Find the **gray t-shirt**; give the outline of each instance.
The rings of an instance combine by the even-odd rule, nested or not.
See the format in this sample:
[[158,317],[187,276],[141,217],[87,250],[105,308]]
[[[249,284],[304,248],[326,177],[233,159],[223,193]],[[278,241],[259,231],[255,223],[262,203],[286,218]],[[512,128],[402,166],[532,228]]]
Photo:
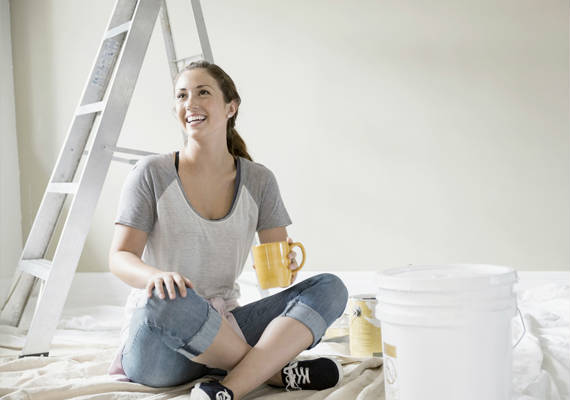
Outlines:
[[[138,161],[129,174],[123,186],[115,222],[147,232],[148,238],[142,257],[143,262],[164,271],[176,271],[187,277],[193,282],[195,291],[204,298],[222,297],[229,304],[235,302],[240,294],[239,286],[236,281],[243,269],[253,242],[256,231],[290,225],[291,221],[282,200],[274,174],[264,166],[241,157],[236,159],[237,172],[234,199],[229,213],[220,220],[208,220],[198,214],[187,199],[175,167],[173,152],[145,157]],[[144,305],[146,298],[144,289],[132,289],[127,301],[125,329],[135,308]],[[127,336],[124,328],[122,337]]]

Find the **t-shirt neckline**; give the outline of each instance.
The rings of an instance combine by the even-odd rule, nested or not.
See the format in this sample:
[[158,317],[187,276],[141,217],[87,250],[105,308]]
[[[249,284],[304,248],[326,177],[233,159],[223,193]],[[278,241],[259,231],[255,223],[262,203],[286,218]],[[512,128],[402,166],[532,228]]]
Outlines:
[[241,157],[234,157],[236,168],[236,175],[234,187],[234,194],[232,199],[232,203],[230,209],[227,214],[223,217],[219,219],[209,219],[204,217],[193,207],[186,194],[181,181],[180,177],[178,173],[178,162],[179,153],[177,150],[175,153],[175,163],[171,163],[173,168],[177,183],[181,194],[185,200],[188,206],[194,214],[198,216],[201,220],[214,223],[218,222],[222,222],[226,220],[231,217],[236,207],[237,202],[242,180],[241,165]]

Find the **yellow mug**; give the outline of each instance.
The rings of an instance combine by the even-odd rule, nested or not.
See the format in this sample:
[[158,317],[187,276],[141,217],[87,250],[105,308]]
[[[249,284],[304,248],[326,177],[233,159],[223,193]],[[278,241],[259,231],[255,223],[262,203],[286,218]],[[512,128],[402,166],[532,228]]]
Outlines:
[[306,258],[304,246],[299,242],[295,242],[290,244],[285,240],[280,242],[275,242],[265,243],[252,247],[254,263],[259,284],[262,289],[266,289],[278,287],[287,287],[292,284],[293,273],[290,269],[291,260],[288,255],[293,247],[299,247],[303,255],[303,261],[295,271],[298,272],[304,265]]

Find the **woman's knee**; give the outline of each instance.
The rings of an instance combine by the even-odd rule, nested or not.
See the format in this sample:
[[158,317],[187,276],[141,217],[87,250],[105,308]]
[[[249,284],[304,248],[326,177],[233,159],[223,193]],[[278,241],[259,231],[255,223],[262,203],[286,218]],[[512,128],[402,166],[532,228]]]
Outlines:
[[310,329],[313,334],[314,341],[310,348],[314,347],[318,343],[328,327],[338,318],[344,313],[348,298],[348,292],[342,280],[333,274],[327,273],[323,273],[312,277],[305,281],[306,289],[301,292],[298,297],[292,300],[288,305],[283,314],[303,322]]
[[343,282],[337,275],[329,273],[318,274],[319,283],[322,287],[330,312],[334,317],[335,319],[340,317],[345,311],[348,299],[348,291],[345,284]]
[[148,299],[143,311],[144,322],[150,329],[160,333],[162,341],[171,349],[182,354],[190,359],[202,353],[211,343],[219,330],[221,323],[221,317],[206,300],[201,297],[192,289],[187,289],[186,297],[181,297],[176,287],[176,298],[161,299],[155,289],[152,296]]
[[[161,299],[156,288],[153,290],[152,295],[147,301],[144,307],[144,311],[147,323],[152,326],[171,328],[182,323],[187,324],[189,323],[193,325],[202,323],[207,318],[209,305],[203,298],[196,294],[193,289],[187,288],[186,298],[181,296],[178,287],[175,287],[176,296],[173,300],[168,297]],[[192,321],[187,320],[192,318]]]

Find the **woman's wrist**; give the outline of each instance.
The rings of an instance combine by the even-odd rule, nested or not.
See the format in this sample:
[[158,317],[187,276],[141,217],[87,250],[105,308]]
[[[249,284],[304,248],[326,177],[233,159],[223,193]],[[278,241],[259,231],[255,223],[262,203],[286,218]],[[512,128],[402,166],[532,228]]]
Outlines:
[[112,257],[110,265],[111,272],[120,278],[124,282],[130,286],[140,289],[144,289],[147,285],[148,281],[154,274],[162,272],[161,270],[145,263],[138,257],[134,254],[126,251],[117,251]]

